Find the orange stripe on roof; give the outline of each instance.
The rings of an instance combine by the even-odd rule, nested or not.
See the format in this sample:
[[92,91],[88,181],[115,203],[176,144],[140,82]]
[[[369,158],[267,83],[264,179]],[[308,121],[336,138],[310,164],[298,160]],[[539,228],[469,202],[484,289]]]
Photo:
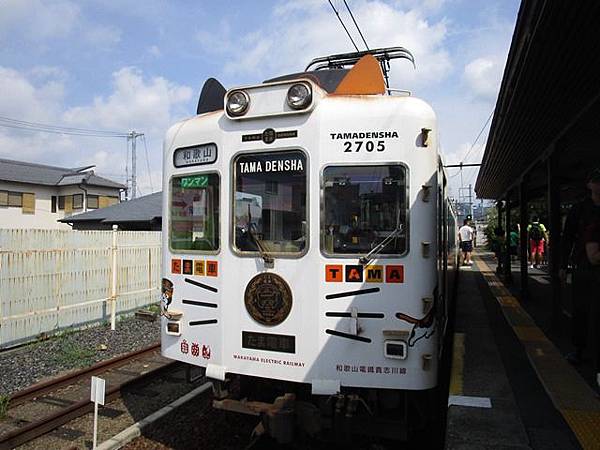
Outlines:
[[381,94],[385,94],[385,84],[382,71],[379,63],[375,57],[371,55],[366,55],[361,58],[341,81],[334,93],[338,95],[358,95]]

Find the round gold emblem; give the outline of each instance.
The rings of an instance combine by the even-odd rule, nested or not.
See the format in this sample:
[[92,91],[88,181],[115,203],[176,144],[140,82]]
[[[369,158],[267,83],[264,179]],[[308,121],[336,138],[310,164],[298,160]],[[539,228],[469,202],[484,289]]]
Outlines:
[[278,275],[271,273],[261,273],[252,278],[248,284],[245,291],[245,305],[248,312],[254,320],[264,325],[273,326],[282,323],[290,313],[292,304],[292,294],[290,288],[283,278]]

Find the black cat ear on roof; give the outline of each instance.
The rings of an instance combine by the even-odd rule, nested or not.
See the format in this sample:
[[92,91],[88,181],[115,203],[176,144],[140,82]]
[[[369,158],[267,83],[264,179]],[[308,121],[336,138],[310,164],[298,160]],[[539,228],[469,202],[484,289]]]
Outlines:
[[226,93],[226,90],[220,82],[213,78],[207,79],[202,88],[199,99],[197,109],[197,114],[201,114],[221,110],[223,109],[224,101],[224,97]]

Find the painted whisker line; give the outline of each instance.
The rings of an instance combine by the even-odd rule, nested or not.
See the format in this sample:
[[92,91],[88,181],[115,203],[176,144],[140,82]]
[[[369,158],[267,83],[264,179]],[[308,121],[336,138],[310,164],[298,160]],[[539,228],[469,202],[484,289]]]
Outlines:
[[212,303],[199,301],[183,299],[181,303],[196,306],[212,308],[216,308],[219,306],[215,303]]
[[185,277],[184,281],[195,286],[208,290],[212,292],[218,292],[218,289],[216,288],[202,283]]
[[369,338],[364,337],[346,333],[330,329],[327,329],[324,331],[328,334],[339,337],[345,338],[362,342],[371,343],[371,339]]
[[206,325],[211,324],[215,324],[218,322],[217,319],[211,319],[207,320],[191,321],[190,320],[189,325],[189,326]]
[[[385,317],[383,313],[357,313],[357,317],[360,318],[381,318],[381,319]],[[341,317],[348,318],[352,317],[350,312],[326,312],[326,317]]]
[[376,287],[378,288],[373,288],[351,291],[344,292],[333,294],[329,294],[324,297],[327,299],[334,299],[352,296],[361,295],[372,293],[380,292],[380,288]]

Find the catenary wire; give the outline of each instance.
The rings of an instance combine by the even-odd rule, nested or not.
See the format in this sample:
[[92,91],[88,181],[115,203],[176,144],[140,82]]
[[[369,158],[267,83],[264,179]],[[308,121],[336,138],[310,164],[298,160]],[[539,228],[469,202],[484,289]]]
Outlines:
[[[465,163],[467,158],[475,146],[493,115],[494,112],[493,109],[473,143],[465,155],[462,159],[461,163]],[[463,169],[461,166],[458,171],[454,174],[448,177],[448,179],[452,179],[461,174]],[[474,170],[470,177],[470,181],[473,176],[478,171]],[[483,149],[483,146],[479,147]]]
[[347,0],[343,0],[344,3],[353,21],[355,26],[358,31],[361,38],[367,50],[371,50],[370,49],[360,28],[358,25],[350,8],[346,1]]
[[338,11],[337,10],[331,1],[332,0],[328,0],[330,5],[335,13],[338,19],[345,31],[352,43],[357,52],[359,50],[357,46],[347,28],[341,18]]
[[486,127],[490,121],[493,115],[494,111],[495,110],[492,110],[486,121],[480,131],[475,140],[465,155],[462,159],[463,164],[464,163],[472,150],[483,133]]

